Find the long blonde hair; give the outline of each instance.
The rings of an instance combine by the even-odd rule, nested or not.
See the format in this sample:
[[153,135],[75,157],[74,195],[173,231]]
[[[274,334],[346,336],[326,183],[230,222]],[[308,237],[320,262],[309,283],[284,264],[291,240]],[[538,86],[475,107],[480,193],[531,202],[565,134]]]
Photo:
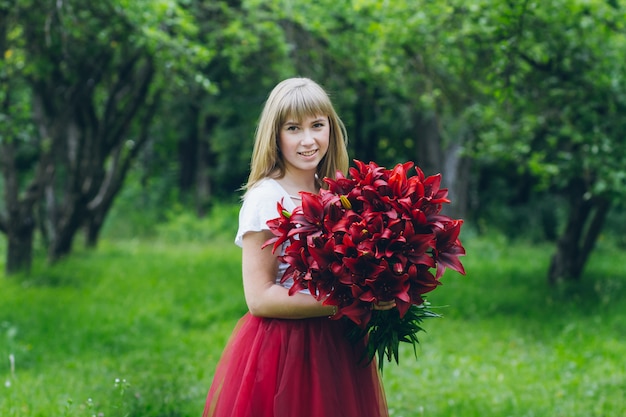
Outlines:
[[317,168],[317,175],[320,180],[325,177],[334,178],[337,170],[346,173],[349,164],[347,150],[347,135],[345,127],[335,110],[328,95],[322,87],[308,78],[289,78],[277,84],[271,92],[262,111],[255,135],[255,139],[251,163],[251,168],[247,183],[243,188],[248,190],[265,177],[282,178],[285,173],[284,162],[279,152],[278,143],[279,131],[283,124],[290,118],[300,121],[312,116],[327,115],[329,120],[330,134],[328,151]]

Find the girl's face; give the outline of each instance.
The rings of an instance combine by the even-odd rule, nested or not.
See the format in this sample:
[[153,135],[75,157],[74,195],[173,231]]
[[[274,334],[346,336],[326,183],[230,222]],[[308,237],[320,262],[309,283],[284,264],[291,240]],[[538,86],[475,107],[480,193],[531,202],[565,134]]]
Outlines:
[[301,120],[287,119],[280,129],[279,140],[279,145],[286,172],[303,172],[303,171],[315,173],[318,165],[325,155],[328,150],[330,137],[330,127],[328,117],[323,115],[312,116],[308,116]]

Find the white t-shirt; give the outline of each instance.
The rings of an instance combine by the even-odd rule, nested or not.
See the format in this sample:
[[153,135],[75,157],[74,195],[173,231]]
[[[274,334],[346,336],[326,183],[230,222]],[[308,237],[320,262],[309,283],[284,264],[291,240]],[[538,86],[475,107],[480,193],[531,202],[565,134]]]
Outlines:
[[[241,247],[243,236],[248,232],[255,232],[265,230],[270,230],[266,222],[280,216],[277,207],[277,202],[282,202],[283,207],[288,211],[292,213],[296,206],[287,192],[275,179],[267,178],[260,181],[246,193],[242,206],[239,213],[239,227],[235,239],[235,244]],[[276,283],[286,288],[290,288],[293,284],[293,280],[290,279],[282,283],[280,281],[289,264],[280,262],[276,278]],[[284,247],[280,252],[284,254]],[[300,292],[308,292],[308,290],[304,290]]]

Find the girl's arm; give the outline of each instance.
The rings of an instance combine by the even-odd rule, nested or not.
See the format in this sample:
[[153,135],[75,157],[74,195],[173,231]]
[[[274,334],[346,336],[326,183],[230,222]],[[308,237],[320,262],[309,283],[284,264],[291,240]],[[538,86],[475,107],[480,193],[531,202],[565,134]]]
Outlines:
[[262,244],[273,236],[268,230],[258,232],[249,232],[244,235],[242,249],[242,267],[244,294],[250,313],[255,316],[276,318],[295,319],[329,316],[335,311],[333,306],[325,306],[309,294],[297,293],[290,296],[287,289],[275,283],[278,266],[278,258],[273,254],[271,245],[261,249]]

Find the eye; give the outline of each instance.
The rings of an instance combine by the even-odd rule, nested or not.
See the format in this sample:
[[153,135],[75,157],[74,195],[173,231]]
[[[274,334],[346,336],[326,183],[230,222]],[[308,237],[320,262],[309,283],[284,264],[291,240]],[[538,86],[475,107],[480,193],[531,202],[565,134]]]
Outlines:
[[298,126],[294,125],[290,125],[286,127],[286,130],[289,131],[296,131],[298,128]]
[[315,122],[313,125],[314,128],[323,128],[325,125],[325,123],[323,122]]

